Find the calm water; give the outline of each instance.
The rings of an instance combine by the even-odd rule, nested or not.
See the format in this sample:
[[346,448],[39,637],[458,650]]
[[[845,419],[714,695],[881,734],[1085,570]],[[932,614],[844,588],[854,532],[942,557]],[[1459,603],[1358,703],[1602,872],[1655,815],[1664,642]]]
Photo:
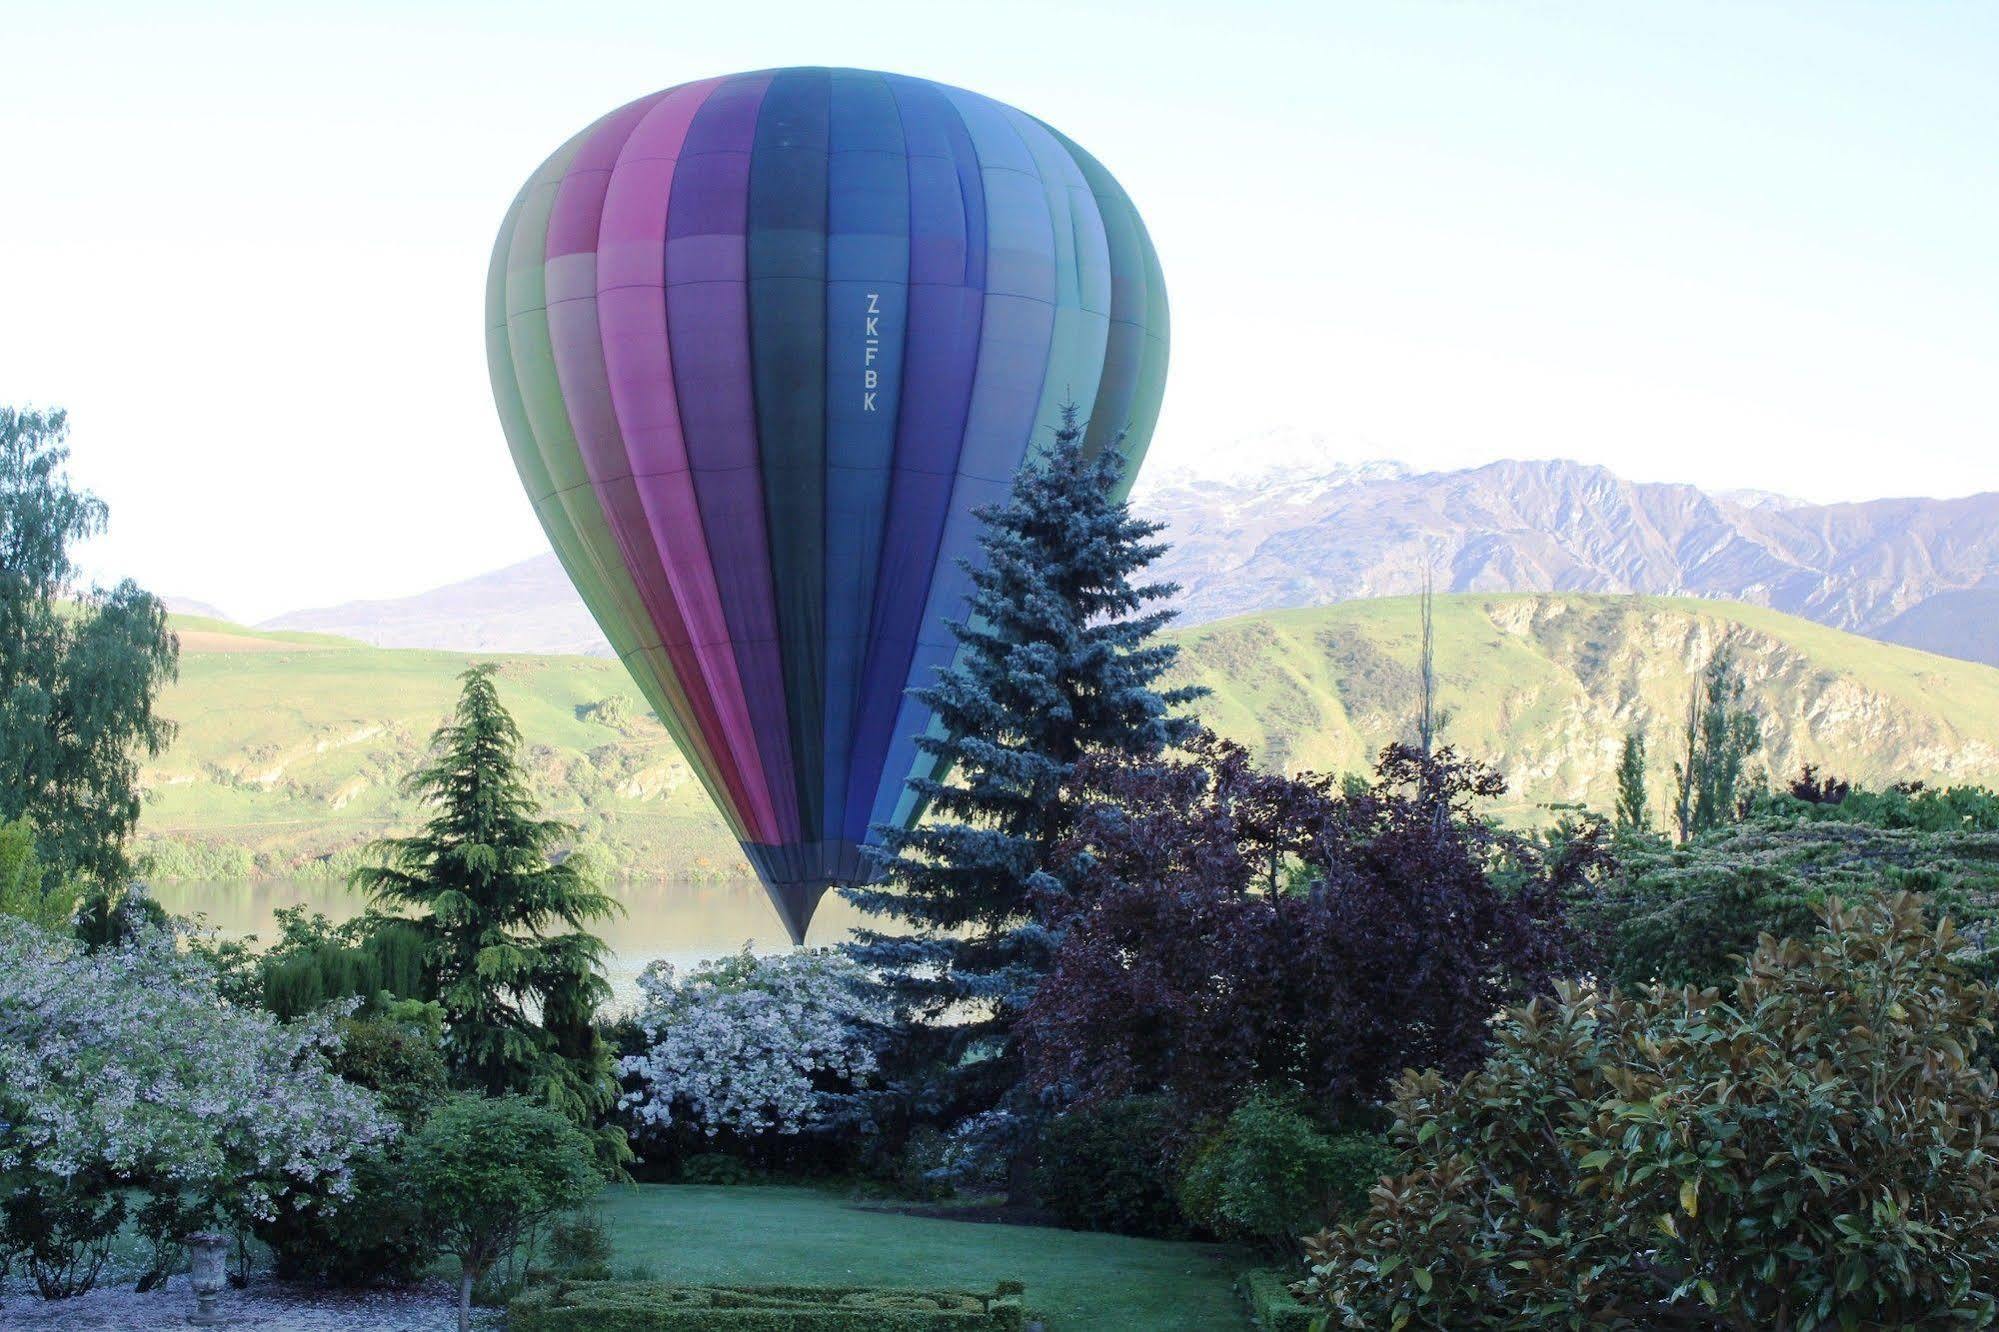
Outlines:
[[[597,929],[613,950],[607,970],[619,1004],[628,1003],[635,995],[635,977],[647,962],[662,957],[683,968],[704,959],[738,951],[747,941],[757,953],[776,953],[789,947],[787,936],[762,887],[753,880],[693,883],[669,881],[613,885],[611,892],[625,908],[625,914]],[[255,935],[266,941],[276,936],[275,911],[301,904],[338,922],[358,914],[366,903],[343,885],[283,880],[188,882],[155,885],[154,894],[170,913],[202,917],[225,938]],[[830,891],[819,906],[806,942],[816,946],[842,942],[863,917]]]

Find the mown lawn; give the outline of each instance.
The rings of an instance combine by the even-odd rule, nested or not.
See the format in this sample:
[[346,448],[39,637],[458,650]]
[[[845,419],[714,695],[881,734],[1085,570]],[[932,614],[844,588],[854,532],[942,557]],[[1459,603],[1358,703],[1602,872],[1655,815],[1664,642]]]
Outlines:
[[974,1223],[905,1215],[803,1188],[642,1185],[610,1190],[602,1203],[603,1220],[616,1245],[616,1265],[645,1264],[660,1280],[749,1284],[785,1281],[985,1290],[1004,1278],[1026,1282],[1028,1306],[1046,1320],[1050,1331],[1146,1329],[1150,1332],[1235,1332],[1250,1325],[1230,1286],[1235,1274],[1254,1260],[1218,1246],[1157,1241],[1044,1228]]

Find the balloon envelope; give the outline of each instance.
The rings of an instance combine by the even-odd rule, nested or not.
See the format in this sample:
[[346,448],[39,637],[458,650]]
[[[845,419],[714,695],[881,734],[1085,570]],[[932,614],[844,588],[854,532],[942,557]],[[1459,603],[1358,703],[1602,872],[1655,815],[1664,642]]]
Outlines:
[[1088,424],[1085,447],[1123,450],[1129,484],[1157,417],[1167,361],[1167,308],[1158,262],[1141,221],[1118,183],[1085,151],[1033,117],[982,96],[916,78],[857,70],[801,68],[739,74],[674,87],[612,111],[559,148],[522,187],[498,235],[487,290],[488,357],[496,401],[518,472],[565,570],[738,837],[795,940],[827,885],[867,878],[861,851],[875,823],[909,823],[919,812],[905,788],[929,712],[907,694],[950,663],[970,581],[958,561],[977,556],[977,507],[1003,499],[1014,474],[1072,401]]

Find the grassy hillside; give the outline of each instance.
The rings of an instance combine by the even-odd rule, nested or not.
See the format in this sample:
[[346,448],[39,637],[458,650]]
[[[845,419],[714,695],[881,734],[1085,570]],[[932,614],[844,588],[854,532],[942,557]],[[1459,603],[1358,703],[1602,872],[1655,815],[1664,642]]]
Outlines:
[[[1876,642],[1770,611],[1711,601],[1601,596],[1467,595],[1438,599],[1437,654],[1448,741],[1498,764],[1512,785],[1507,811],[1524,816],[1536,803],[1585,801],[1607,808],[1620,738],[1635,723],[1651,735],[1654,781],[1662,801],[1673,755],[1675,730],[1692,676],[1724,633],[1735,634],[1756,705],[1765,717],[1767,766],[1784,775],[1806,761],[1871,782],[1905,777],[1999,783],[1999,670]],[[162,877],[337,873],[365,840],[410,823],[415,810],[394,784],[415,763],[455,697],[455,677],[472,658],[456,653],[372,648],[326,635],[255,632],[217,621],[176,618],[184,649],[181,678],[162,703],[182,729],[174,747],[146,769],[151,794],[141,830]],[[1350,771],[1365,768],[1382,745],[1410,730],[1419,624],[1415,599],[1397,598],[1248,616],[1182,631],[1186,675],[1212,688],[1207,717],[1274,766]],[[499,657],[502,694],[530,744],[534,779],[553,813],[577,823],[622,871],[636,877],[736,877],[747,871],[698,784],[617,663],[592,657]]]
[[[453,707],[459,674],[473,658],[457,653],[378,649],[328,635],[258,632],[220,622],[175,617],[183,648],[179,682],[162,699],[161,711],[180,725],[177,741],[144,772],[149,794],[140,834],[162,877],[338,873],[359,844],[411,822],[416,810],[396,784],[424,755],[429,736]],[[498,657],[500,689],[528,744],[530,768],[550,814],[578,824],[625,872],[638,876],[741,877],[740,854],[689,769],[618,663],[594,657]]]
[[[1495,763],[1510,781],[1509,809],[1518,814],[1537,804],[1583,801],[1608,809],[1621,737],[1635,725],[1648,733],[1655,798],[1663,802],[1691,680],[1724,635],[1734,635],[1753,704],[1765,720],[1764,766],[1785,778],[1806,761],[1857,780],[1995,781],[1999,770],[1999,670],[1871,640],[1769,610],[1707,600],[1591,595],[1463,595],[1436,600],[1436,656],[1447,743]],[[1416,598],[1393,598],[1242,617],[1183,632],[1188,675],[1215,691],[1207,709],[1212,726],[1243,741],[1272,766],[1343,771],[1364,767],[1384,743],[1412,732],[1420,622]]]

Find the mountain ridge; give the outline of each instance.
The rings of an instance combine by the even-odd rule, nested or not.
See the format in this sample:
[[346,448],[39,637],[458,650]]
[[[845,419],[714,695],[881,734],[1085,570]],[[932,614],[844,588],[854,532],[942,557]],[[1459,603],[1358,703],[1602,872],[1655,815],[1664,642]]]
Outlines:
[[[1966,635],[1950,613],[1922,614],[1931,598],[1999,588],[1999,492],[1943,500],[1906,497],[1818,505],[1762,492],[1732,495],[1684,483],[1631,481],[1602,466],[1557,459],[1507,459],[1463,469],[1421,471],[1387,460],[1313,467],[1296,459],[1245,482],[1171,469],[1140,482],[1134,510],[1163,523],[1170,548],[1153,572],[1181,587],[1174,604],[1190,626],[1257,610],[1296,608],[1414,592],[1430,569],[1443,592],[1592,592],[1698,596],[1763,605],[1845,629],[1980,661],[1999,664],[1999,636]],[[379,645],[474,651],[608,651],[551,554],[421,594],[289,613],[260,627],[339,633]]]

